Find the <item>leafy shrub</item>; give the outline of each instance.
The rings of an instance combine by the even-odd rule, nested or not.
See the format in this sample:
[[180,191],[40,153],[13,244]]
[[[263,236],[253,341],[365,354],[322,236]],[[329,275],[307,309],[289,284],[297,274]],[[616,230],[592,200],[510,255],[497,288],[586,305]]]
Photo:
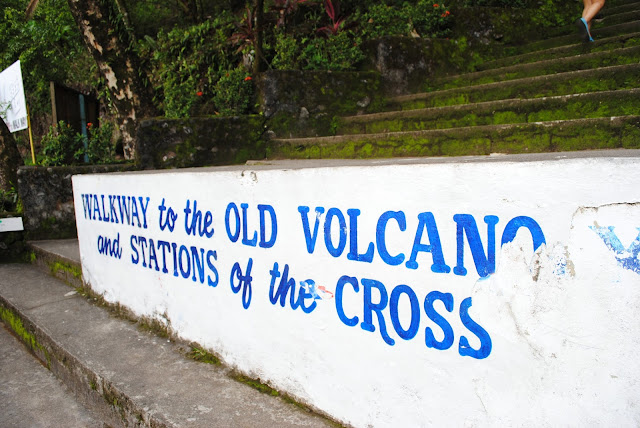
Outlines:
[[45,166],[51,166],[74,165],[84,162],[84,143],[82,135],[78,134],[71,126],[63,121],[61,121],[56,125],[52,126],[49,131],[42,139],[43,153],[44,157],[41,162]]
[[57,126],[52,126],[49,131],[42,140],[43,152],[42,165],[47,166],[56,166],[75,165],[85,163],[85,153],[90,163],[95,164],[113,163],[115,156],[115,149],[112,142],[113,128],[112,124],[106,123],[100,127],[94,127],[92,123],[87,124],[88,132],[87,147],[85,150],[84,137],[82,134],[78,133],[68,124],[61,120]]
[[7,190],[0,189],[0,212],[21,212],[21,206],[18,194],[14,186]]
[[108,122],[97,128],[90,123],[87,124],[88,134],[88,143],[86,152],[89,162],[93,164],[102,164],[114,162],[115,157],[115,148],[112,141],[113,131],[113,125]]
[[434,3],[430,0],[419,0],[415,6],[408,6],[407,15],[411,17],[415,31],[422,37],[445,37],[450,34],[453,20],[450,11],[444,4]]
[[214,19],[186,28],[176,28],[167,33],[161,31],[156,42],[152,60],[154,67],[154,74],[157,85],[162,88],[161,104],[167,117],[184,117],[197,114],[205,110],[213,95],[215,86],[219,79],[238,64],[240,59],[233,46],[227,42],[234,30],[233,17],[228,13],[221,13]]
[[302,50],[302,61],[304,61],[303,69],[314,70],[352,70],[357,63],[364,59],[364,55],[361,49],[362,39],[352,31],[341,31],[333,36],[326,38],[316,38],[310,41]]
[[221,114],[226,116],[243,114],[248,112],[252,104],[253,96],[253,85],[252,80],[247,71],[241,68],[231,70],[218,80],[214,87],[213,102],[217,111]]
[[372,39],[392,35],[400,35],[409,36],[411,29],[411,24],[409,16],[407,16],[408,8],[406,7],[402,8],[390,6],[383,3],[377,3],[373,5],[360,18],[362,32],[364,37]]

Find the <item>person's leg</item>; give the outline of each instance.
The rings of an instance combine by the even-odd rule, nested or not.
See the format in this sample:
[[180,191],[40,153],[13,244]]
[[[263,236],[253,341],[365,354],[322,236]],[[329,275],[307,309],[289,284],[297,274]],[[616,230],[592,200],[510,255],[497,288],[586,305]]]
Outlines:
[[583,11],[582,16],[588,24],[589,28],[591,27],[591,22],[592,20],[602,8],[605,4],[605,0],[583,0],[584,4],[584,8]]

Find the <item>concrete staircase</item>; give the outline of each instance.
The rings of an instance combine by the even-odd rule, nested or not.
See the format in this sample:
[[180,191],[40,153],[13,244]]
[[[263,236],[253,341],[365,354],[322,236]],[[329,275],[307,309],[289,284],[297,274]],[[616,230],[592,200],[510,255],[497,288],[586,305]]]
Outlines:
[[[340,426],[254,379],[250,379],[223,365],[212,355],[192,344],[176,341],[154,326],[131,317],[119,306],[109,305],[83,286],[77,239],[30,242],[33,264],[0,264],[0,318],[11,333],[18,337],[37,359],[65,384],[67,392],[59,385],[41,387],[43,373],[34,371],[33,366],[10,361],[17,373],[9,373],[4,366],[0,373],[3,392],[0,396],[0,426],[30,426],[177,427],[323,427]],[[0,336],[0,356],[23,356],[19,348],[9,348],[9,341]],[[28,391],[16,384],[17,378],[33,388]],[[48,394],[69,395],[53,401]],[[8,396],[20,391],[20,397]],[[55,405],[64,405],[66,409],[57,409]]]
[[556,29],[554,36],[515,47],[504,47],[500,58],[477,66],[477,72],[431,79],[427,92],[403,95],[389,99],[384,112],[339,118],[336,123],[336,135],[308,138],[274,139],[270,141],[270,158],[361,158],[382,157],[487,155],[493,153],[528,153],[640,147],[640,1],[609,1],[592,30],[596,41],[588,44],[581,43],[574,25]]

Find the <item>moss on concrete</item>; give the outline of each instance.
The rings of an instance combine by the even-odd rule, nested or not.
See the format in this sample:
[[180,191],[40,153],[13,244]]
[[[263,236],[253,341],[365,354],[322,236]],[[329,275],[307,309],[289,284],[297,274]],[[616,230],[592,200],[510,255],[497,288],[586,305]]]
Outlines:
[[510,80],[578,70],[584,70],[617,65],[634,64],[640,62],[640,45],[611,51],[599,52],[571,57],[549,62],[528,64],[515,66],[476,73],[460,75],[454,78],[444,78],[432,81],[423,89],[430,91],[462,87]]
[[50,366],[51,360],[49,353],[37,340],[35,336],[25,327],[20,317],[12,310],[4,306],[0,306],[0,319],[8,325],[11,329],[25,344],[30,350],[45,357],[48,367]]
[[472,86],[429,93],[424,93],[399,97],[390,100],[390,109],[399,107],[406,110],[499,100],[522,98],[539,98],[552,96],[635,88],[640,87],[640,64],[632,64],[592,70],[588,70],[495,83],[486,85]]
[[536,123],[477,127],[370,135],[356,135],[340,137],[297,140],[273,140],[268,153],[271,158],[310,159],[327,158],[373,158],[415,156],[453,156],[486,155],[497,152],[502,153],[528,153],[630,147],[640,144],[636,140],[640,127],[640,119],[637,115],[628,117],[585,119],[540,124]]
[[340,134],[372,134],[394,132],[402,132],[472,126],[526,123],[548,121],[632,115],[638,113],[638,102],[640,90],[632,90],[606,91],[584,94],[577,96],[566,96],[520,100],[512,100],[435,109],[427,109],[385,113],[343,118],[338,130]]

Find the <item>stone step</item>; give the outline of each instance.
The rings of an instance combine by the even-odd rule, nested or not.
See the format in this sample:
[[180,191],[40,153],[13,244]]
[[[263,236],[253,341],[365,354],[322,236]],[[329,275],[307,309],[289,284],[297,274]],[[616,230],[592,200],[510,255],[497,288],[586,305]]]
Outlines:
[[636,64],[640,62],[640,45],[607,51],[602,51],[561,58],[545,60],[524,64],[520,64],[489,70],[447,77],[428,82],[428,90],[448,89],[481,84],[497,82],[564,72],[627,64]]
[[540,61],[556,59],[580,55],[631,47],[640,45],[640,32],[635,32],[596,40],[592,43],[587,44],[583,43],[576,43],[569,45],[552,48],[520,55],[510,56],[479,64],[476,68],[478,72]]
[[[580,42],[581,40],[574,23],[571,32],[567,26],[567,34],[560,36],[549,38],[543,38],[538,41],[519,46],[504,47],[500,57],[519,55],[548,49],[563,46],[572,45]],[[635,33],[640,31],[640,16],[639,19],[614,25],[600,26],[596,25],[592,30],[592,34],[595,40],[599,40],[624,34]]]
[[384,158],[414,156],[454,156],[487,155],[494,153],[535,153],[613,148],[640,148],[640,115],[553,121],[546,122],[491,125],[420,131],[345,135],[311,138],[274,139],[269,142],[267,152],[267,159],[377,158]]
[[636,88],[640,87],[640,64],[630,64],[567,72],[541,76],[531,77],[445,90],[405,95],[391,98],[388,103],[387,110],[406,110],[462,104],[474,103],[504,99],[545,97],[571,94]]
[[[83,296],[87,290],[73,288],[31,264],[0,264],[0,312],[2,319],[30,348],[40,361],[67,385],[80,403],[97,415],[104,425],[113,427],[138,426],[171,427],[179,426],[200,427],[285,427],[304,426],[329,427],[337,424],[308,410],[306,406],[295,403],[265,385],[261,385],[220,364],[208,364],[194,360],[208,355],[199,348],[157,335],[124,318],[128,316],[122,308],[107,305],[97,296]],[[49,259],[42,264],[52,271],[77,270],[79,265],[78,242],[73,240],[35,245],[39,254],[48,253]],[[262,393],[249,383],[254,383],[268,393]]]
[[577,94],[538,98],[502,100],[452,106],[380,113],[345,117],[340,119],[336,134],[367,134],[451,128],[456,127],[518,123],[528,123],[544,121],[631,115],[639,113],[640,89],[636,89]]
[[104,426],[76,401],[71,391],[36,359],[28,351],[22,342],[10,333],[8,328],[0,324],[0,383],[2,387],[0,391],[0,427],[54,427],[77,428],[99,428]]

